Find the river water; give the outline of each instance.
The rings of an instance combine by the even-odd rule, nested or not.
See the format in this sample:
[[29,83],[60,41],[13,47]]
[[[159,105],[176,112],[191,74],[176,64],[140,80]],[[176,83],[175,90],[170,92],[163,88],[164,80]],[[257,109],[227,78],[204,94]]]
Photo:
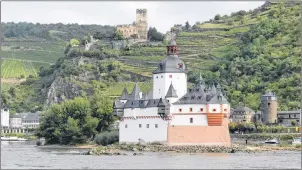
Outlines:
[[221,154],[200,154],[196,155],[184,154],[150,153],[146,153],[140,156],[133,156],[131,153],[126,156],[102,156],[82,155],[78,154],[85,150],[77,149],[53,149],[37,147],[33,143],[25,142],[2,142],[1,151],[1,168],[4,169],[128,169],[132,168],[143,169],[210,169],[301,169],[301,152],[279,152],[245,153]]

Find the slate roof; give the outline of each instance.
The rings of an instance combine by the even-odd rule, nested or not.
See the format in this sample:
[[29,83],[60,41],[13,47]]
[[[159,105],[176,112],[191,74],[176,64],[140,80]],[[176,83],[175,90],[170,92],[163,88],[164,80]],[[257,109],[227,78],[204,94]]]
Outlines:
[[242,106],[238,106],[232,111],[235,112],[250,112],[255,113],[255,111],[247,107]]
[[140,98],[140,93],[139,95],[140,91],[141,93],[138,83],[136,83],[133,89],[130,97],[129,98],[133,100],[139,100]]
[[175,40],[173,39],[171,39],[168,43],[169,46],[176,46],[177,45]]
[[[186,73],[186,67],[184,62],[176,55],[168,55],[168,56],[158,64],[158,68],[154,71],[153,70],[153,74],[164,73]],[[182,68],[179,68],[179,64],[182,64]]]
[[177,98],[178,97],[173,86],[172,81],[171,83],[168,90],[166,95],[165,98],[173,98],[171,97]]
[[18,114],[14,114],[9,116],[11,118],[21,118],[22,120],[22,116]]
[[124,108],[124,103],[121,102],[117,100],[117,101],[114,102],[113,107],[115,109],[120,109]]
[[[161,61],[158,65],[158,67],[154,72],[153,70],[153,74],[164,73],[185,73],[187,72],[185,64],[179,57],[178,55],[172,54],[168,54],[165,58],[165,59]],[[170,40],[168,46],[176,46],[176,44],[175,40]],[[182,66],[180,69],[179,65],[183,65]]]
[[129,94],[126,88],[125,87],[120,98],[120,100],[127,100],[129,96]]
[[177,101],[174,103],[173,104],[218,104],[229,104],[227,100],[223,95],[221,91],[221,86],[218,84],[216,88],[213,83],[212,87],[208,85],[207,88],[200,74],[198,81],[197,82],[197,83],[193,89],[190,89],[188,93],[187,93]]
[[189,92],[187,93],[176,102],[172,104],[206,104],[207,102],[207,95],[210,95],[206,93],[205,85],[204,81],[203,81],[201,76],[200,76],[197,83],[193,89],[189,89]]
[[26,117],[25,115],[24,121],[39,121],[39,119],[40,115],[37,113],[29,113]]
[[300,110],[293,110],[291,111],[278,111],[277,114],[290,114],[288,113],[300,114]]

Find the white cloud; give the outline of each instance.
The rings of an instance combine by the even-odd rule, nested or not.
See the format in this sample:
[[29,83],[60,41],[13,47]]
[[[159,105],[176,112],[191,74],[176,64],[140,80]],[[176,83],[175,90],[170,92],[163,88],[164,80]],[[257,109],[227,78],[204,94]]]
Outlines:
[[196,21],[206,21],[213,17],[218,13],[222,15],[241,10],[247,10],[255,8],[265,3],[260,1],[256,2],[226,2],[218,1],[214,2],[200,1],[191,1],[187,2],[183,1],[177,1],[173,2],[169,1],[142,1],[138,2],[124,1],[123,2],[117,1],[107,2],[109,1],[89,2],[80,1],[60,2],[56,1],[50,2],[10,2],[6,1],[2,3],[2,11],[1,9],[2,22],[21,22],[58,23],[58,22],[65,23],[92,24],[108,25],[131,24],[135,19],[135,10],[138,8],[147,8],[148,12],[148,16],[149,26],[152,26],[163,32],[167,31],[175,24],[183,24],[187,21],[193,25]]

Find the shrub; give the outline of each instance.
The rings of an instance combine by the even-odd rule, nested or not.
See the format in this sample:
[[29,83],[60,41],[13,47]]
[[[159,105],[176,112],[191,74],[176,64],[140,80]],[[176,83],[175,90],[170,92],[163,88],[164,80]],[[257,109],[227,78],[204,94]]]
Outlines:
[[114,131],[110,132],[104,132],[97,135],[96,136],[94,140],[96,144],[100,145],[105,146],[115,143],[119,141],[119,136],[118,131]]

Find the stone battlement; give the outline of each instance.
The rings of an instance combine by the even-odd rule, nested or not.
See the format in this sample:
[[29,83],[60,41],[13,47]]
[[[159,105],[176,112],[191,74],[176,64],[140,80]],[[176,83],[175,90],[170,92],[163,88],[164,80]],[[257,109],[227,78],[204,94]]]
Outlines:
[[136,13],[143,14],[143,13],[147,13],[147,9],[136,9]]
[[117,25],[117,27],[135,27],[135,25],[131,24],[125,24],[121,25]]

